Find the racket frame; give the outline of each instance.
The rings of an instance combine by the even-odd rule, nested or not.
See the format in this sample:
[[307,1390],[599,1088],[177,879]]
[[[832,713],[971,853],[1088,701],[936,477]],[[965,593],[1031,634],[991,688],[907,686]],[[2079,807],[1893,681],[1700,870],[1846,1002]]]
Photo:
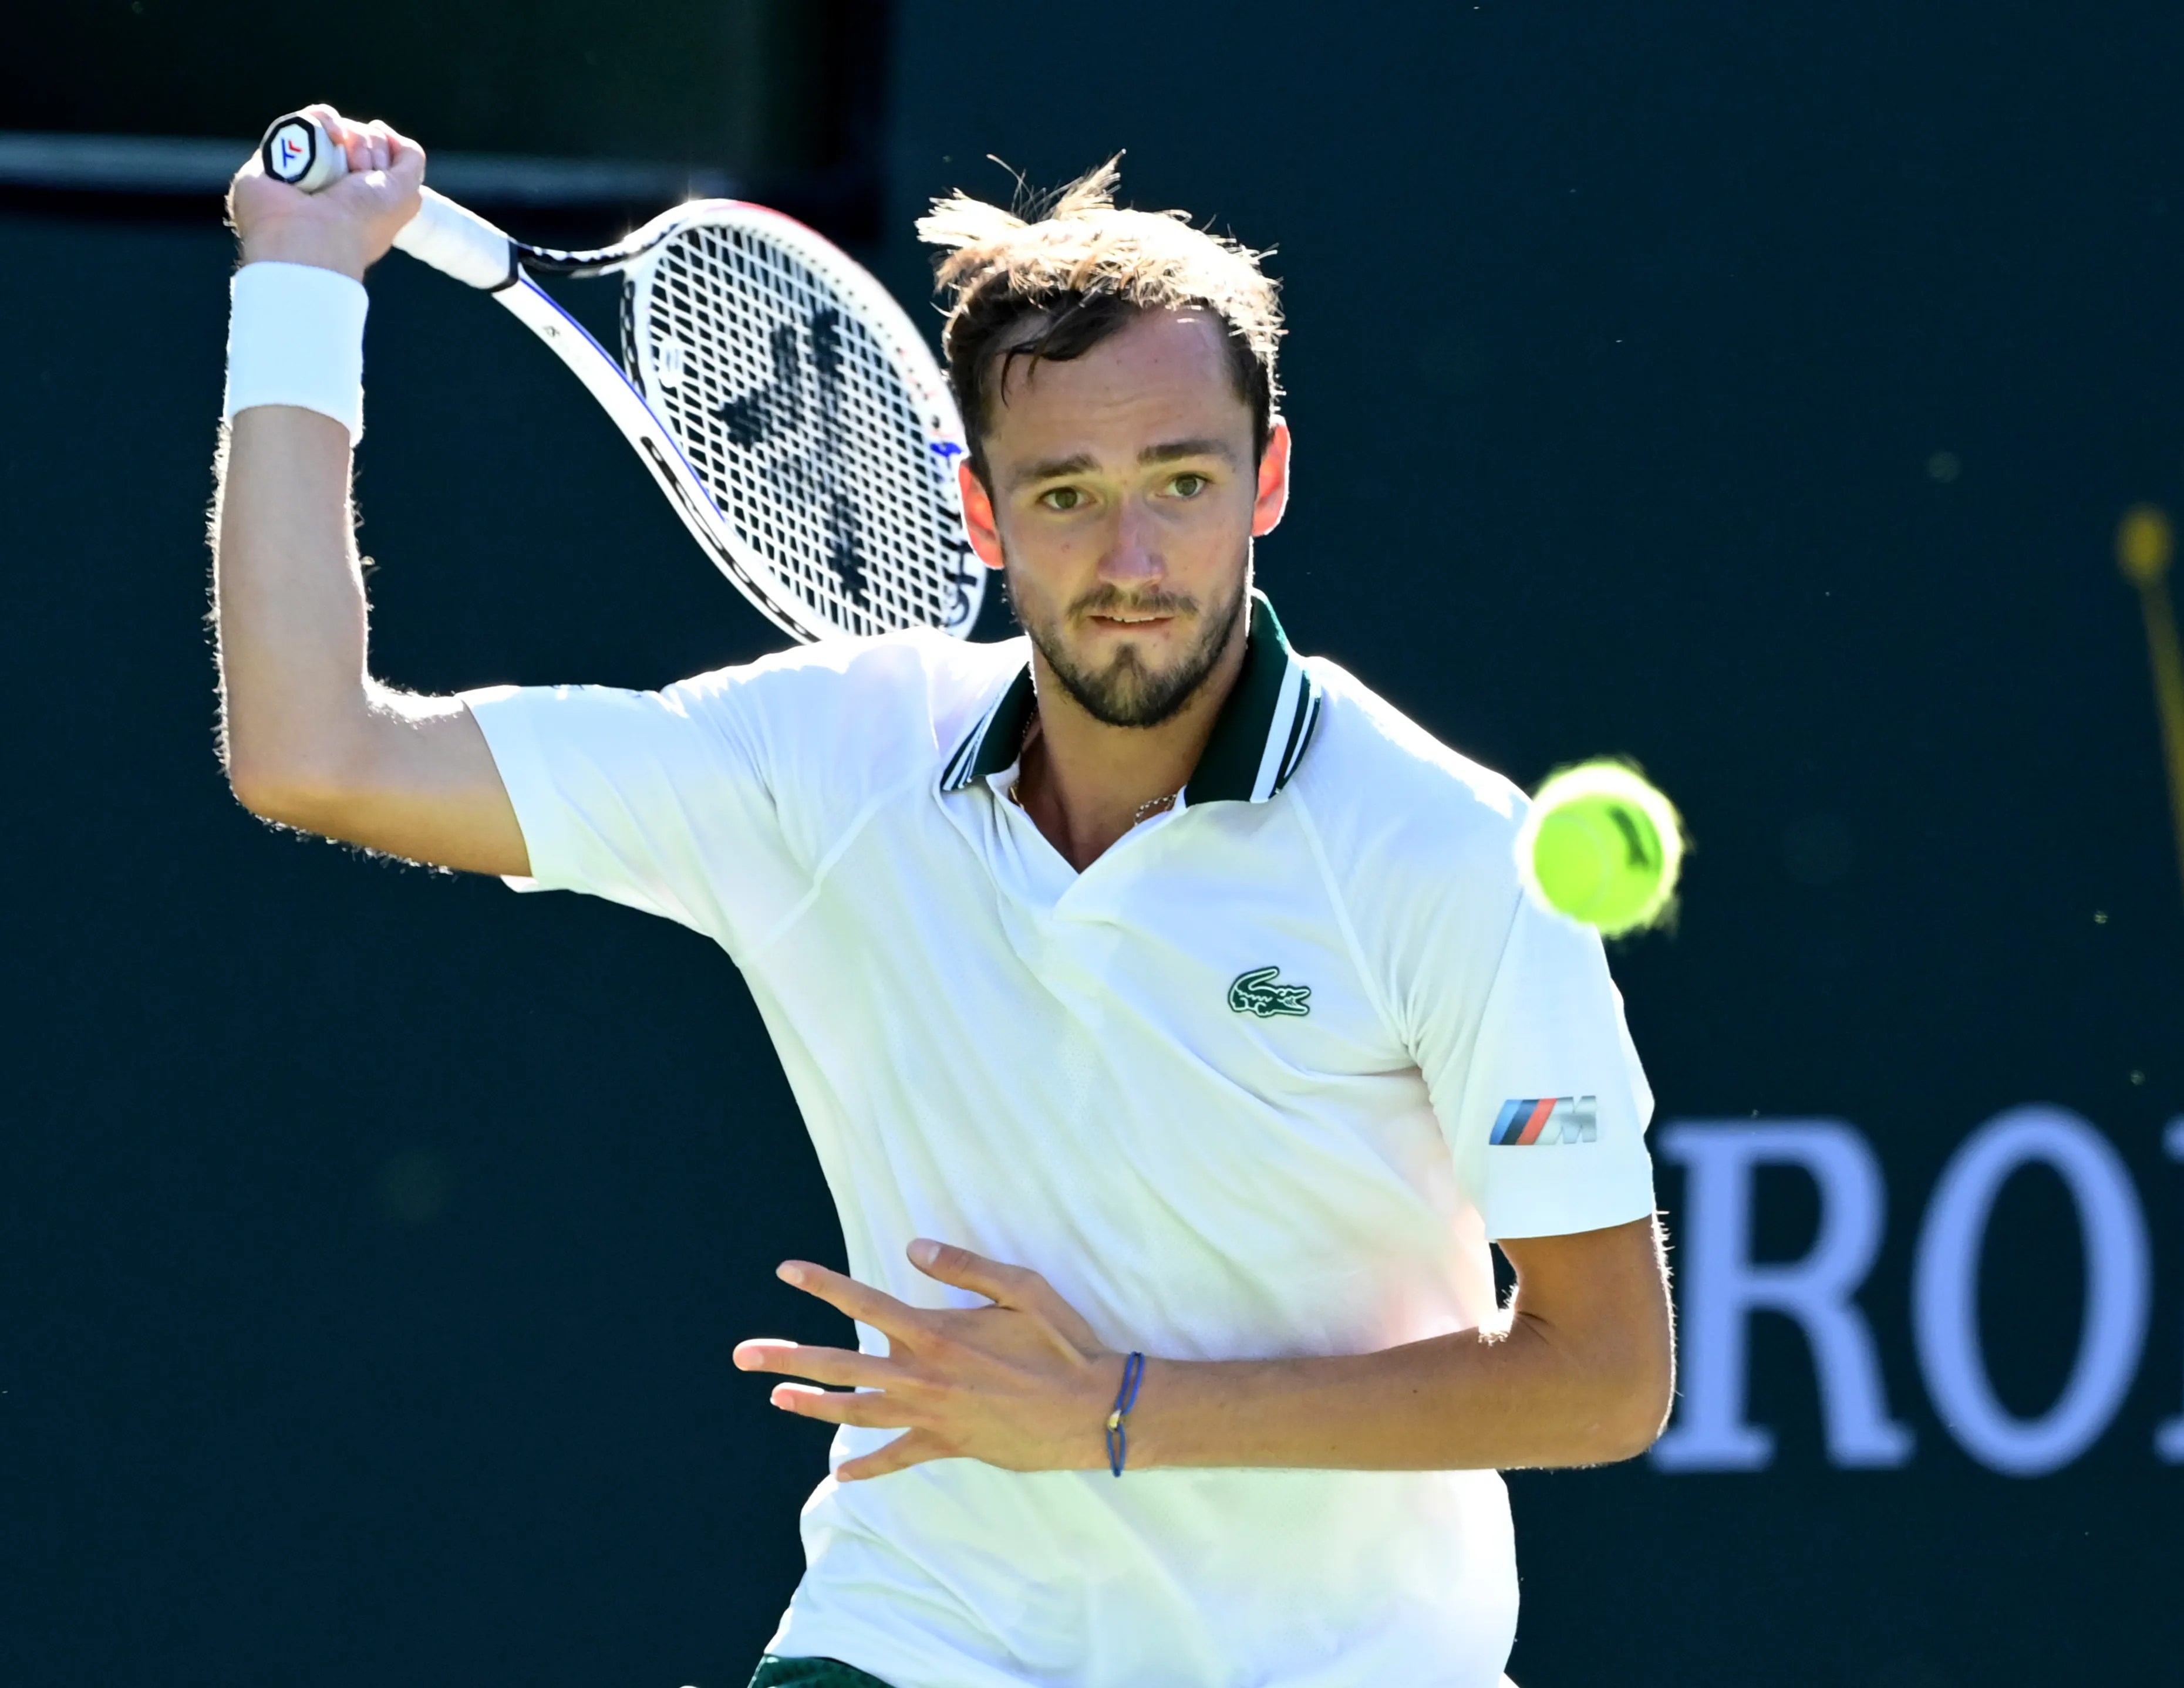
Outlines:
[[[892,295],[816,231],[773,208],[733,199],[694,200],[664,212],[613,247],[587,252],[534,247],[507,236],[482,218],[427,189],[419,214],[396,244],[476,287],[499,255],[478,240],[486,230],[505,244],[504,279],[483,288],[545,343],[602,406],[660,483],[687,529],[727,579],[777,628],[804,642],[840,635],[843,630],[787,586],[771,591],[776,571],[753,560],[707,486],[628,368],[532,279],[532,272],[582,278],[622,275],[624,330],[635,362],[641,337],[631,319],[638,272],[686,229],[696,225],[752,226],[785,248],[840,294],[888,352],[939,463],[935,474],[944,509],[961,519],[951,471],[966,450],[961,424],[935,360]],[[941,575],[958,595],[959,611],[939,629],[956,637],[967,637],[982,606],[986,572],[962,543],[956,571]],[[441,258],[460,244],[461,260]]]
[[[591,252],[538,247],[515,240],[479,215],[426,186],[415,216],[396,235],[394,244],[426,264],[493,297],[552,350],[596,400],[656,479],[688,530],[722,573],[770,622],[799,641],[816,641],[845,630],[813,607],[739,536],[672,430],[655,409],[644,388],[646,337],[635,306],[647,270],[677,235],[691,226],[733,225],[771,239],[838,293],[882,348],[909,398],[938,464],[929,464],[942,514],[962,520],[953,470],[967,450],[961,425],[935,359],[900,305],[875,280],[816,231],[772,208],[737,200],[694,200],[662,213],[618,243]],[[298,112],[275,120],[260,146],[267,174],[316,192],[347,171],[347,158],[315,116]],[[532,272],[578,277],[624,275],[621,314],[627,360],[612,355],[532,278]],[[954,637],[967,637],[983,602],[986,571],[972,558],[967,541],[950,545],[944,534],[941,543],[956,554],[952,570],[936,564],[935,577],[953,591],[954,613],[939,626]]]
[[801,603],[778,602],[745,561],[738,539],[719,512],[710,490],[618,360],[528,275],[521,273],[490,294],[553,352],[599,404],[657,480],[683,525],[716,565],[757,609],[782,630],[807,643],[840,631],[817,615],[792,614]]

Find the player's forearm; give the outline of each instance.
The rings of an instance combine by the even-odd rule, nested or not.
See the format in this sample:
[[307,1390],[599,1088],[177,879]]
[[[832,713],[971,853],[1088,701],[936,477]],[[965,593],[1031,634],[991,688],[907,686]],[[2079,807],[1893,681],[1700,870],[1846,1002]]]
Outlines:
[[1456,1333],[1362,1356],[1239,1363],[1152,1363],[1132,1421],[1132,1463],[1375,1469],[1495,1469],[1595,1463],[1631,1457],[1652,1443],[1666,1418],[1673,1390],[1673,1334],[1662,1236],[1648,1218],[1597,1230],[1503,1243],[1519,1281],[1504,1329]]
[[1129,1463],[1133,1469],[1174,1466],[1371,1469],[1510,1469],[1600,1463],[1631,1458],[1652,1443],[1667,1412],[1667,1363],[1640,1341],[1617,1349],[1571,1345],[1520,1315],[1505,1332],[1462,1332],[1362,1356],[1241,1363],[1150,1362],[1131,1422]]

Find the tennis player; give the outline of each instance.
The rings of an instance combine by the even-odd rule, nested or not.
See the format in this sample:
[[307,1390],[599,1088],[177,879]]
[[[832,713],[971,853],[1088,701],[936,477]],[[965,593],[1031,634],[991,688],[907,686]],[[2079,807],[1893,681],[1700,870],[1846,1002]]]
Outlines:
[[[756,1681],[902,1688],[1493,1688],[1512,1644],[1518,1600],[1502,1469],[1613,1462],[1650,1445],[1671,1398],[1671,1330],[1643,1130],[1652,1107],[1596,936],[1526,901],[1511,862],[1524,799],[1325,660],[1298,655],[1252,579],[1253,544],[1283,517],[1292,444],[1276,404],[1277,297],[1253,253],[1171,217],[1116,208],[1111,169],[1087,176],[1033,223],[957,196],[921,225],[943,252],[948,364],[972,443],[961,483],[972,545],[1005,580],[1027,638],[980,646],[920,633],[819,644],[648,692],[565,686],[416,697],[370,680],[348,490],[351,430],[327,407],[258,403],[233,414],[218,514],[215,562],[228,773],[242,802],[266,819],[409,858],[610,897],[714,936],[743,971],[783,1059],[840,1211],[850,1274],[793,1260],[780,1274],[856,1320],[855,1351],[746,1341],[737,1363],[780,1376],[775,1405],[838,1426],[832,1466],[802,1518],[808,1565]],[[343,133],[370,189],[309,200],[241,180],[233,204],[245,259],[314,269],[270,345],[233,345],[233,358],[306,358],[362,331],[362,278],[415,201],[422,155],[382,126]],[[1513,1264],[1514,1296],[1497,1306],[1489,1243]],[[1391,361],[1410,307],[1384,293]]]

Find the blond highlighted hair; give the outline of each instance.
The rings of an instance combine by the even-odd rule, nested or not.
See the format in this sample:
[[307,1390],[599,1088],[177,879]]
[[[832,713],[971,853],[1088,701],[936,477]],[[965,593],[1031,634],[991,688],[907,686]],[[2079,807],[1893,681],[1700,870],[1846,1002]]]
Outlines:
[[1066,361],[1080,356],[1144,313],[1201,308],[1223,325],[1235,390],[1252,412],[1255,453],[1263,453],[1279,396],[1276,363],[1282,323],[1276,283],[1260,269],[1261,253],[1192,225],[1183,211],[1150,213],[1116,207],[1112,195],[1119,176],[1119,154],[1041,203],[1020,203],[1021,214],[956,192],[938,200],[916,226],[922,241],[941,249],[935,277],[948,307],[942,339],[950,384],[965,422],[972,466],[984,478],[983,437],[990,427],[995,400],[1015,359]]

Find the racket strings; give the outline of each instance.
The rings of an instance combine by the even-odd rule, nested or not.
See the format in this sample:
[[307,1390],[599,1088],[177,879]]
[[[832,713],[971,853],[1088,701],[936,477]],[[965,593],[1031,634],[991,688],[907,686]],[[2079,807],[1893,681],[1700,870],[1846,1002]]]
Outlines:
[[736,534],[791,594],[837,630],[867,635],[910,625],[953,626],[964,619],[970,566],[956,500],[952,464],[939,455],[889,347],[826,278],[791,253],[749,228],[698,224],[682,230],[631,278],[623,323],[632,367],[646,370],[648,395]]

